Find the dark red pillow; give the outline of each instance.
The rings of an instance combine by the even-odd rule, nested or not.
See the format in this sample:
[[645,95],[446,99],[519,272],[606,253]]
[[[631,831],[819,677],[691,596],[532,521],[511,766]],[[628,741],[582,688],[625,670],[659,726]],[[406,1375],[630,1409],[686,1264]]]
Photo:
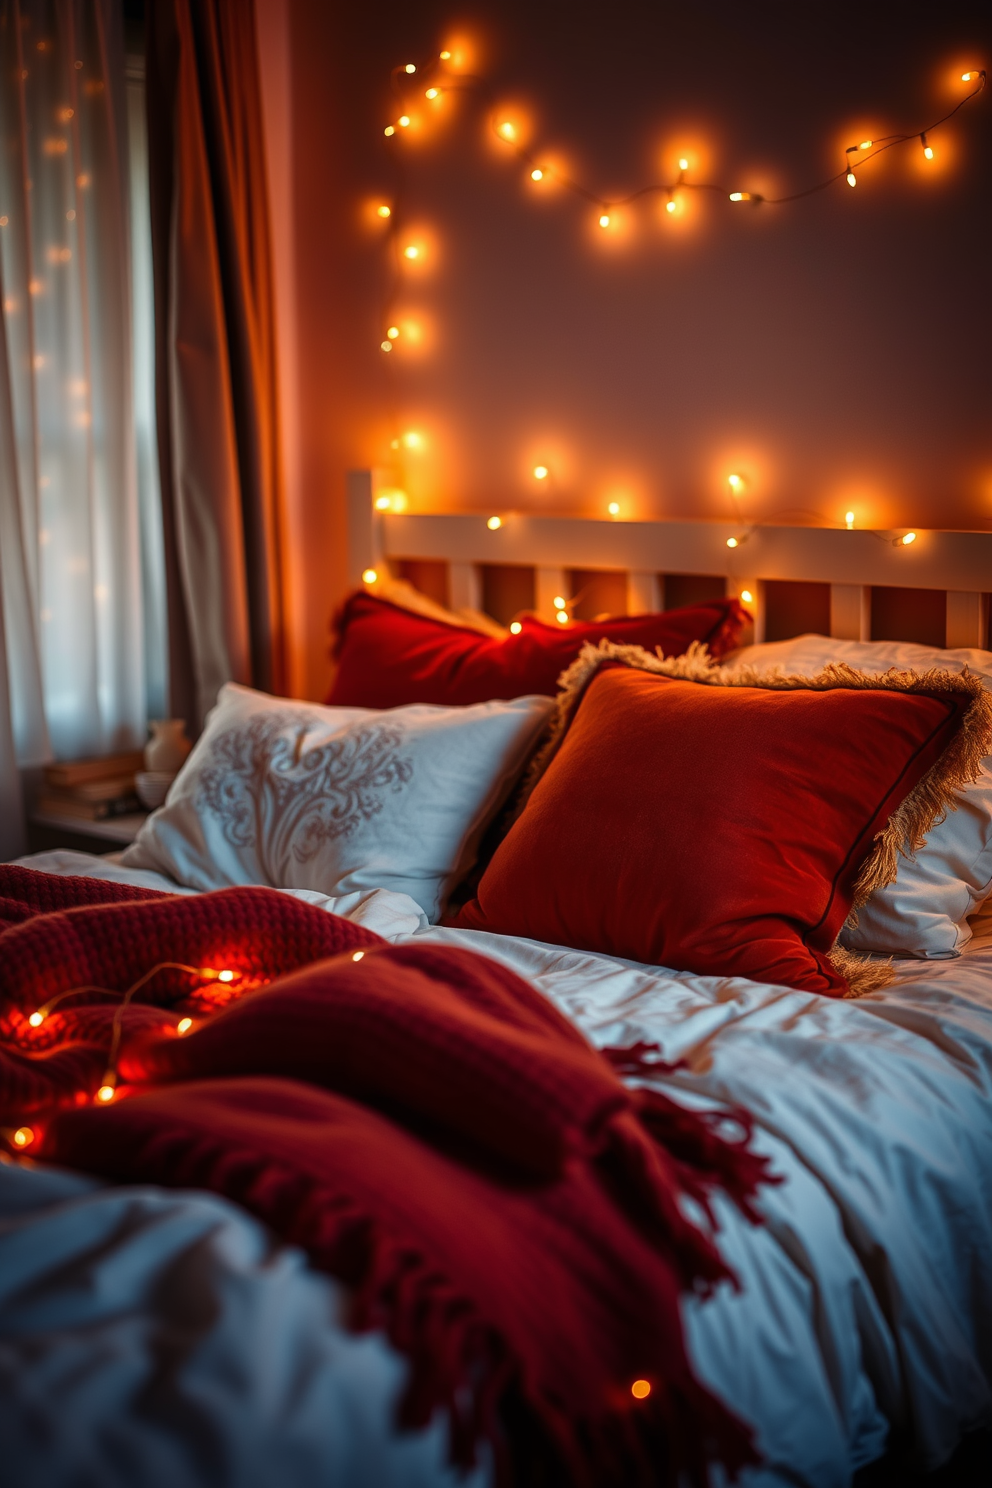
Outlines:
[[349,597],[335,621],[338,671],[326,703],[330,705],[387,708],[418,702],[446,705],[465,705],[532,694],[554,695],[561,672],[575,660],[584,642],[604,639],[661,650],[667,656],[682,654],[692,641],[704,641],[717,659],[734,646],[747,617],[738,599],[727,598],[662,613],[615,617],[598,622],[551,626],[529,616],[521,619],[521,633],[498,640],[471,628],[444,623],[360,590]]
[[990,746],[992,701],[975,678],[937,672],[916,681],[894,674],[869,680],[844,668],[829,668],[817,678],[749,678],[749,686],[718,672],[704,673],[688,659],[670,663],[605,657],[589,649],[560,705],[564,733],[521,814],[493,856],[472,900],[449,920],[459,927],[516,935],[704,974],[733,975],[836,996],[882,983],[888,970],[833,949],[836,937],[853,904],[895,876],[896,851],[904,840],[917,841]]

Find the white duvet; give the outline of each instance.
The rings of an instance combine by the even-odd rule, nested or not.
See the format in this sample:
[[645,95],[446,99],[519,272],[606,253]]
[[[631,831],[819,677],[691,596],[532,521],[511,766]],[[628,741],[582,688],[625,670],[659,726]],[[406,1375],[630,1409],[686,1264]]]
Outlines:
[[[504,961],[531,979],[599,1045],[651,1042],[686,1066],[657,1083],[685,1103],[737,1102],[756,1117],[756,1142],[784,1181],[762,1192],[765,1227],[753,1228],[727,1203],[720,1206],[721,1246],[743,1286],[684,1306],[690,1351],[700,1375],[755,1426],[766,1466],[746,1476],[747,1488],[838,1488],[885,1449],[890,1426],[913,1442],[920,1469],[941,1465],[967,1431],[992,1424],[992,946],[981,935],[958,961],[899,964],[896,985],[857,1002],[836,1001],[740,980],[677,974],[520,940],[428,926],[411,899],[382,891],[337,901],[295,891],[397,941],[412,937],[465,945]],[[12,1488],[164,1487],[431,1487],[455,1481],[444,1465],[444,1425],[399,1438],[389,1424],[405,1366],[380,1337],[354,1339],[341,1325],[341,1292],[234,1207],[206,1195],[100,1187],[85,1180],[21,1166],[0,1169],[0,1438]],[[74,853],[33,857],[30,866],[175,888],[167,881]]]

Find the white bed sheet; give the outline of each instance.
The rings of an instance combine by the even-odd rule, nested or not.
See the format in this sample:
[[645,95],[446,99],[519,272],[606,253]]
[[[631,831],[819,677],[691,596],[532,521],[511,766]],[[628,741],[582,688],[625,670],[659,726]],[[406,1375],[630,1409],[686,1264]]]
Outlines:
[[[429,926],[405,897],[378,891],[353,904],[306,895],[398,941],[411,937],[465,946],[506,962],[534,982],[599,1045],[656,1042],[664,1060],[685,1060],[685,1068],[658,1080],[659,1088],[688,1103],[739,1102],[756,1117],[756,1142],[784,1181],[763,1191],[764,1227],[751,1227],[727,1202],[719,1205],[722,1250],[743,1281],[740,1293],[723,1286],[709,1302],[688,1301],[684,1310],[690,1351],[701,1377],[755,1425],[767,1463],[745,1479],[749,1488],[839,1488],[885,1449],[889,1423],[914,1440],[920,1467],[946,1462],[963,1433],[992,1424],[992,948],[975,944],[956,962],[900,964],[896,986],[856,1002],[836,1001],[737,979],[698,977],[510,938]],[[384,1430],[402,1366],[381,1339],[375,1342],[389,1368],[365,1374],[365,1413],[350,1416],[352,1442]],[[23,860],[44,871],[82,872],[174,890],[169,881],[78,854],[58,853]],[[345,1416],[351,1355],[333,1308],[323,1304],[319,1331],[340,1368],[326,1367],[327,1390],[343,1392],[334,1420]],[[397,1458],[399,1477],[380,1476],[376,1482],[444,1483],[435,1437],[430,1469]],[[162,1433],[144,1426],[136,1395],[129,1449],[153,1451]],[[44,1388],[27,1332],[18,1365],[25,1388]],[[33,1295],[57,1297],[63,1271],[54,1263],[33,1277]],[[212,1404],[205,1411],[221,1441],[238,1413]],[[279,1359],[294,1347],[294,1334],[274,1322]],[[59,1339],[65,1348],[83,1348],[87,1332],[71,1326]],[[147,1367],[140,1330],[134,1337],[136,1380]],[[217,1483],[255,1484],[243,1455],[245,1476],[216,1477]],[[331,1285],[294,1261],[296,1274],[325,1289]],[[100,1191],[75,1198],[76,1205],[111,1203]],[[281,1399],[278,1373],[271,1383],[274,1424]],[[218,1200],[182,1195],[181,1204],[218,1206]],[[311,1454],[325,1449],[296,1422]],[[71,1476],[50,1481],[59,1488],[92,1480]],[[112,1369],[125,1371],[125,1350],[116,1351]],[[22,1215],[15,1223],[29,1234],[36,1224]],[[6,1331],[7,1302],[0,1307],[0,1335]],[[206,1390],[210,1371],[199,1370],[199,1388]],[[127,1305],[140,1312],[140,1286]],[[180,1203],[177,1195],[158,1195],[157,1203]],[[360,1475],[327,1480],[365,1484]]]
[[343,1324],[347,1296],[333,1280],[310,1270],[301,1251],[273,1244],[262,1227],[234,1206],[211,1195],[149,1188],[104,1187],[76,1174],[9,1163],[0,1172],[0,1476],[8,1488],[417,1488],[485,1488],[487,1470],[462,1478],[446,1466],[446,1426],[440,1414],[426,1431],[397,1435],[393,1411],[407,1376],[407,1365],[378,1334],[355,1336]]

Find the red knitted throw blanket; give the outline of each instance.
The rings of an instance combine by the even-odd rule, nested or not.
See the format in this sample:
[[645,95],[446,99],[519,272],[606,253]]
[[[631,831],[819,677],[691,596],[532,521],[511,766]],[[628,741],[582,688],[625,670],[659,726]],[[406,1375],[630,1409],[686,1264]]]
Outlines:
[[0,897],[29,911],[0,936],[0,1094],[5,1129],[35,1156],[122,1181],[208,1188],[243,1205],[353,1290],[352,1326],[382,1329],[412,1364],[399,1424],[414,1427],[447,1409],[453,1462],[469,1466],[481,1439],[491,1443],[499,1482],[600,1488],[707,1483],[714,1461],[733,1475],[756,1458],[749,1431],[695,1378],[684,1350],[678,1294],[732,1279],[707,1231],[686,1217],[686,1198],[706,1213],[713,1188],[726,1190],[752,1220],[751,1196],[768,1174],[743,1137],[731,1141],[718,1130],[723,1118],[688,1112],[658,1093],[627,1088],[612,1067],[546,999],[510,970],[467,950],[427,945],[392,947],[363,928],[268,889],[234,889],[188,898],[121,889],[122,903],[104,902],[118,886],[76,879],[83,907],[65,908],[73,881],[0,866]]

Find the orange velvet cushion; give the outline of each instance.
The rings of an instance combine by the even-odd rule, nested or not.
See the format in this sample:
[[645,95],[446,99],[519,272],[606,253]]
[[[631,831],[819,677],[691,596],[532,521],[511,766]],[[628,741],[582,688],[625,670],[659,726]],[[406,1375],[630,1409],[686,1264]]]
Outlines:
[[562,743],[482,877],[476,895],[451,921],[461,927],[518,935],[699,973],[735,975],[837,996],[849,988],[828,955],[852,904],[856,879],[877,834],[954,738],[974,696],[937,686],[930,693],[857,686],[776,685],[730,686],[663,675],[606,662],[581,691]]

